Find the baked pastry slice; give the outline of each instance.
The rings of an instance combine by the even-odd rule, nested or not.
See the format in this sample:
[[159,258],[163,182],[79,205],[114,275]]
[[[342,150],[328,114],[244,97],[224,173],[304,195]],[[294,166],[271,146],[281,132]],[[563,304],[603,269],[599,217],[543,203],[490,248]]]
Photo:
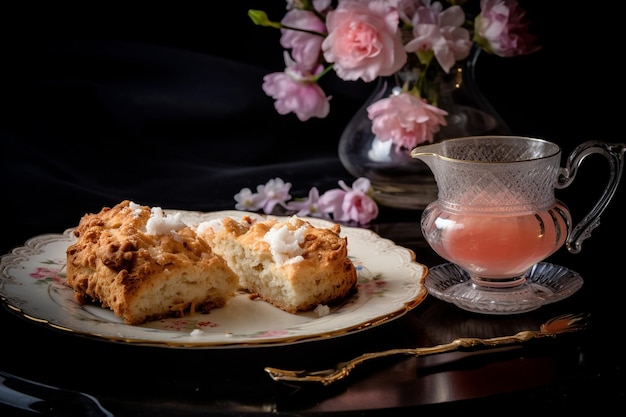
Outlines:
[[215,255],[205,240],[199,238],[194,230],[183,223],[178,212],[170,215],[164,213],[161,209],[142,206],[126,200],[111,208],[104,208],[98,213],[83,215],[74,233],[78,240],[67,248],[67,283],[74,291],[76,298],[81,302],[99,302],[104,307],[110,309],[126,323],[134,325],[161,318],[182,316],[187,312],[207,312],[214,308],[224,306],[238,288],[238,277],[219,256]]
[[253,218],[244,214],[241,219],[225,217],[202,222],[196,228],[197,234],[207,240],[215,253],[220,255],[239,277],[240,287],[283,310],[292,313],[314,309],[320,305],[328,305],[343,299],[355,289],[357,278],[356,268],[348,257],[347,238],[340,236],[341,226],[336,224],[329,228],[317,227],[297,216],[293,216],[285,220]]

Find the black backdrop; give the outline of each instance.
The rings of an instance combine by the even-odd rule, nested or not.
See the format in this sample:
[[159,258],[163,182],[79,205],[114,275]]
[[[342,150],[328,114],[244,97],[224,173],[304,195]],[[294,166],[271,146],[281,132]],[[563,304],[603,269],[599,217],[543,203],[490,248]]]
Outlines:
[[[284,69],[278,31],[253,25],[246,15],[249,8],[265,9],[276,20],[285,12],[283,0],[229,2],[190,2],[133,4],[102,3],[1,6],[0,76],[0,185],[2,218],[9,224],[0,238],[2,254],[34,235],[60,232],[76,224],[81,215],[126,198],[148,205],[195,210],[234,209],[234,195],[243,187],[253,187],[278,175],[293,184],[292,195],[304,197],[312,184],[324,190],[335,186],[338,179],[353,179],[338,162],[336,146],[341,131],[374,85],[328,79],[325,88],[333,97],[329,118],[302,123],[293,115],[277,116],[271,100],[260,89],[264,74]],[[530,56],[505,59],[482,55],[478,64],[478,85],[515,133],[542,137],[557,142],[567,151],[582,141],[593,139],[621,142],[622,92],[618,42],[619,16],[612,8],[595,2],[593,9],[570,3],[520,0],[532,23],[532,31],[538,35],[542,50]],[[588,182],[602,177],[604,167],[591,165]],[[616,198],[624,201],[622,189]],[[616,210],[606,214],[617,218]]]

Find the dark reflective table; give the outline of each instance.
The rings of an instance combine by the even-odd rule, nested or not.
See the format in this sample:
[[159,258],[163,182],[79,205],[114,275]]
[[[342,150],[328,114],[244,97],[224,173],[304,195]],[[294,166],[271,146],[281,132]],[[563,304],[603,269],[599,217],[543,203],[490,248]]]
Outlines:
[[[609,244],[607,237],[612,233],[611,226],[598,229],[580,254],[573,255],[561,250],[548,260],[579,272],[585,283],[579,291],[564,300],[521,315],[493,316],[470,313],[429,296],[411,312],[388,323],[349,335],[323,340],[280,346],[228,349],[191,349],[148,347],[98,340],[57,330],[2,310],[3,347],[0,359],[0,410],[28,415],[27,410],[37,410],[46,415],[62,415],[79,410],[85,415],[168,415],[187,416],[210,415],[388,415],[391,409],[398,415],[432,411],[496,410],[501,407],[530,411],[536,409],[575,410],[579,407],[597,404],[623,406],[625,390],[623,349],[620,344],[624,273],[619,260],[622,247]],[[359,366],[345,379],[328,386],[315,383],[274,382],[263,370],[267,366],[289,369],[324,369],[365,352],[404,347],[430,346],[448,342],[459,337],[490,337],[510,335],[519,331],[537,329],[544,321],[560,313],[590,313],[591,320],[586,330],[485,352],[454,352],[418,358],[399,356],[376,360]],[[384,209],[380,219],[396,218],[395,222],[381,221],[368,226],[375,232],[413,250],[419,262],[431,267],[443,261],[424,243],[418,228],[419,211],[399,211]]]
[[[234,209],[233,196],[244,187],[254,187],[278,176],[293,184],[292,195],[304,198],[313,185],[323,191],[337,186],[337,180],[354,181],[337,160],[337,141],[345,126],[370,93],[368,87],[329,81],[333,110],[327,119],[305,122],[279,115],[260,87],[265,73],[282,70],[283,58],[277,35],[249,26],[246,9],[270,7],[264,2],[219,2],[226,10],[212,9],[211,19],[227,15],[246,40],[245,49],[238,37],[225,36],[223,26],[213,25],[205,10],[169,7],[156,10],[157,19],[148,18],[144,6],[133,12],[127,7],[84,11],[77,19],[75,10],[63,10],[57,3],[35,16],[34,10],[6,14],[20,31],[3,36],[3,75],[0,79],[0,144],[0,215],[6,225],[0,237],[0,256],[39,234],[58,233],[76,225],[81,216],[127,198],[147,205],[203,211]],[[115,343],[64,332],[0,308],[0,416],[237,416],[260,415],[309,416],[432,415],[443,412],[469,413],[578,412],[585,410],[623,410],[626,403],[626,381],[622,341],[626,283],[625,228],[626,188],[622,182],[613,202],[578,255],[561,249],[547,260],[580,273],[585,283],[570,298],[518,316],[488,316],[470,313],[430,296],[409,313],[388,323],[346,336],[282,346],[235,349],[168,349]],[[620,72],[609,58],[618,50],[619,13],[604,13],[603,19],[588,19],[586,9],[524,0],[544,47],[538,53],[519,60],[481,56],[477,83],[514,133],[546,138],[561,145],[566,153],[585,140],[623,141],[621,104],[598,102],[598,92],[618,93]],[[263,369],[268,366],[290,369],[323,369],[366,352],[405,347],[433,346],[461,337],[497,337],[539,327],[545,321],[562,313],[590,313],[591,320],[587,330],[484,353],[449,353],[426,357],[392,357],[362,364],[346,379],[326,387],[313,384],[291,384],[273,381]],[[417,261],[431,268],[443,262],[424,242],[419,230],[420,210],[384,209],[370,227],[376,233],[414,251]],[[604,183],[605,163],[590,160],[581,167],[582,182],[557,194],[569,206],[575,219],[581,219]],[[562,22],[571,22],[581,30],[563,30]],[[273,5],[282,13],[284,4]]]

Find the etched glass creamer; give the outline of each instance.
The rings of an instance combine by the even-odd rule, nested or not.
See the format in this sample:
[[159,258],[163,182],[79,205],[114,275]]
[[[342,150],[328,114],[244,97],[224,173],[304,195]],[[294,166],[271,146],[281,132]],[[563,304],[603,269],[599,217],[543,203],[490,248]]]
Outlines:
[[[570,154],[565,167],[561,167],[561,150],[558,145],[541,139],[515,136],[478,136],[453,139],[415,148],[410,155],[425,162],[433,172],[438,188],[438,199],[426,206],[421,219],[421,227],[425,239],[438,254],[463,270],[470,278],[466,281],[462,280],[446,288],[442,298],[448,297],[459,306],[469,310],[499,314],[530,311],[550,301],[542,283],[527,282],[529,273],[535,266],[565,244],[570,252],[580,252],[582,243],[599,223],[599,218],[610,202],[621,178],[625,145],[591,141],[581,144]],[[571,184],[583,159],[594,152],[603,155],[610,163],[610,177],[602,195],[587,215],[574,227],[568,207],[555,197],[555,189],[567,187]],[[540,273],[555,274],[554,268],[544,267]]]

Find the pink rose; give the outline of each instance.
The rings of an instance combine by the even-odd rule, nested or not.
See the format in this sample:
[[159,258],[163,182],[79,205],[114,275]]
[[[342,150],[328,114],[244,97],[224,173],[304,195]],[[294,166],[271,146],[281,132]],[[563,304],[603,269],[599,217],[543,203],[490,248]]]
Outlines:
[[[280,43],[284,48],[292,50],[291,54],[294,60],[300,65],[305,68],[313,68],[319,63],[321,51],[321,45],[324,38],[323,36],[297,30],[283,28]],[[296,9],[292,9],[286,13],[281,23],[283,26],[321,33],[322,34],[326,33],[326,26],[315,13],[311,11]]]
[[326,21],[328,33],[322,44],[322,49],[325,60],[334,64],[334,70],[341,79],[354,81],[360,78],[366,82],[371,82],[379,76],[391,75],[398,70],[406,63],[407,57],[402,45],[401,34],[398,27],[399,23],[398,10],[383,0],[362,1],[354,0],[345,0],[340,2],[336,9],[328,13]]
[[476,32],[474,38],[477,44],[489,52],[502,57],[509,57],[529,54],[539,50],[539,46],[534,45],[536,37],[528,33],[528,24],[525,20],[525,11],[520,8],[516,0],[481,0],[481,12],[475,19]]
[[267,74],[263,79],[262,89],[269,96],[275,99],[274,107],[280,115],[284,115],[292,112],[296,114],[299,120],[305,121],[313,117],[324,118],[329,114],[330,108],[329,101],[331,97],[327,97],[316,81],[315,75],[324,70],[320,64],[313,74],[302,70],[294,63],[290,61],[287,53],[285,59],[288,65],[284,72]]
[[448,113],[444,110],[431,105],[409,93],[401,93],[375,102],[367,108],[369,118],[372,122],[372,130],[381,142],[391,140],[394,144],[397,151],[404,149],[409,150],[413,148],[418,144],[433,141],[435,133],[439,131],[441,125],[447,125],[445,117]]

